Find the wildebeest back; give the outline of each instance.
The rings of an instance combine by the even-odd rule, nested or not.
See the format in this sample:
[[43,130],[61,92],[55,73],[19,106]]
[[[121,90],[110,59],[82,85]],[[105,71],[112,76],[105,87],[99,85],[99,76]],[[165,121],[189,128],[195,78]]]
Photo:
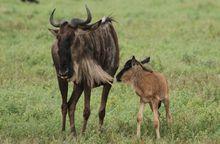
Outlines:
[[[71,48],[72,54],[72,59],[78,64],[79,68],[79,70],[83,68],[82,63],[84,59],[88,60],[93,62],[86,66],[91,66],[93,63],[98,65],[101,69],[98,70],[94,73],[99,73],[105,75],[107,75],[102,72],[102,70],[112,76],[114,75],[118,67],[119,63],[119,54],[118,41],[117,36],[111,22],[104,22],[106,23],[100,25],[97,29],[93,30],[86,30],[78,29],[75,33],[75,39],[73,43],[74,44]],[[88,76],[89,72],[83,72],[79,74],[82,76],[76,76],[79,77],[83,77],[88,79],[93,76]],[[76,68],[76,65],[72,66]]]

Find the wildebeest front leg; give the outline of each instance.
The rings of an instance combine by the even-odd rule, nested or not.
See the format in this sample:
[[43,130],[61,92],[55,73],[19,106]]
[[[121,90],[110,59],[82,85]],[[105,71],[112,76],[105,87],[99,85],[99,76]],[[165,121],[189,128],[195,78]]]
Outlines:
[[86,129],[88,118],[89,120],[90,112],[90,103],[91,91],[91,87],[87,86],[85,86],[84,89],[84,110],[83,114],[84,120],[82,129],[82,133],[84,133]]
[[75,84],[74,86],[74,90],[69,101],[68,102],[68,108],[70,123],[71,132],[72,132],[74,136],[76,136],[75,121],[75,117],[74,117],[76,106],[77,103],[83,91],[83,86],[81,85]]
[[140,105],[139,110],[137,117],[137,137],[140,138],[141,132],[141,124],[143,120],[143,113],[145,105],[143,101],[140,101]]
[[99,110],[99,124],[100,128],[99,126],[100,130],[101,130],[103,123],[105,115],[106,105],[110,89],[111,89],[111,85],[109,84],[105,84],[103,87],[102,95],[101,100],[101,104]]
[[61,92],[62,100],[61,110],[62,114],[62,131],[65,131],[66,121],[67,107],[68,107],[67,104],[67,99],[68,87],[68,83],[67,81],[62,79],[58,77],[58,81],[60,92]]

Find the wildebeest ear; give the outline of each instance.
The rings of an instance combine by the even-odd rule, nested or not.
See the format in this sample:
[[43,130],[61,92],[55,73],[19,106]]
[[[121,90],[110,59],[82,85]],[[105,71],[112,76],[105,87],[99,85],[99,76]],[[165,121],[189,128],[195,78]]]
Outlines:
[[131,62],[131,66],[134,66],[136,61],[135,56],[132,56]]
[[144,64],[150,62],[150,57],[149,57],[145,58],[145,59],[141,61],[141,64]]
[[58,32],[60,30],[56,29],[48,29],[56,38],[58,34]]

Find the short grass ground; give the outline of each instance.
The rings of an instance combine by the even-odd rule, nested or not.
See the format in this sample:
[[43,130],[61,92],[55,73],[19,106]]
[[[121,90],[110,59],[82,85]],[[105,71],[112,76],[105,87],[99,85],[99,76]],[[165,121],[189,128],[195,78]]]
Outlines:
[[[120,44],[120,67],[133,55],[140,59],[151,55],[151,64],[154,70],[162,72],[166,75],[170,85],[171,110],[174,122],[170,128],[166,125],[164,107],[160,108],[161,138],[158,142],[156,139],[152,121],[152,114],[148,106],[144,114],[144,122],[142,126],[142,136],[140,140],[136,139],[136,116],[138,109],[139,99],[130,87],[119,83],[114,84],[108,100],[106,116],[104,126],[104,132],[100,134],[98,130],[98,110],[100,102],[101,88],[92,90],[91,107],[91,114],[85,136],[79,135],[77,143],[86,143],[155,143],[220,143],[220,20],[220,0],[150,0],[146,1],[140,0],[114,0],[108,1],[100,0],[86,1],[93,14],[93,22],[104,16],[113,15],[118,22],[114,24],[117,32]],[[84,0],[56,0],[50,1],[40,0],[40,5],[23,3],[18,0],[0,0],[0,143],[27,143],[72,143],[68,122],[66,133],[61,131],[61,114],[60,109],[61,99],[52,62],[50,51],[54,38],[47,29],[51,27],[48,21],[49,15],[54,7],[58,8],[54,16],[59,19],[70,19],[74,17],[85,18]],[[81,97],[76,109],[76,126],[79,133],[82,125],[83,97]],[[69,89],[73,89],[70,84]]]

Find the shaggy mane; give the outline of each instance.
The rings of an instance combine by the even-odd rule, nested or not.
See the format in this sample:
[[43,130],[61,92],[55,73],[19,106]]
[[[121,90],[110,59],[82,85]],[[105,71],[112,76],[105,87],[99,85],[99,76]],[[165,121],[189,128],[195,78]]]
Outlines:
[[95,83],[96,84],[107,83],[112,84],[113,80],[113,77],[111,76],[100,67],[94,60],[86,58],[84,58],[78,63],[74,63],[74,67],[75,71],[76,72],[74,77],[71,78],[71,81],[76,81],[74,82],[78,83],[82,81],[86,81],[89,86],[93,87]]
[[92,24],[81,27],[79,28],[86,31],[90,30],[91,31],[95,30],[100,27],[100,26],[105,24],[108,23],[117,22],[113,17],[109,16],[108,17],[104,17],[98,21]]

